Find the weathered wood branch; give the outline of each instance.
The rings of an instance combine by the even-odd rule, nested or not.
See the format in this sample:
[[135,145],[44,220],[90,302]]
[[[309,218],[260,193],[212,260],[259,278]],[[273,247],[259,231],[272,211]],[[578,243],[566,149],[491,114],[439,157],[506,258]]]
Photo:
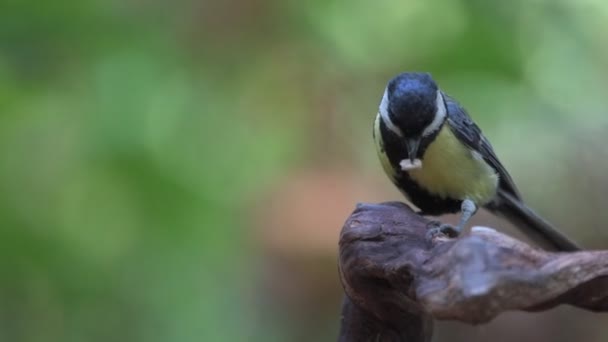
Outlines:
[[343,305],[340,341],[431,341],[433,318],[456,320],[472,324],[488,322],[502,312],[512,310],[535,311],[546,310],[561,304],[567,304],[594,311],[608,311],[608,251],[586,251],[570,253],[554,253],[541,250],[491,229],[474,229],[468,234],[457,239],[435,238],[432,242],[426,237],[428,220],[419,216],[403,203],[391,202],[380,204],[360,204],[346,222],[340,236],[339,266],[341,279],[347,296]]

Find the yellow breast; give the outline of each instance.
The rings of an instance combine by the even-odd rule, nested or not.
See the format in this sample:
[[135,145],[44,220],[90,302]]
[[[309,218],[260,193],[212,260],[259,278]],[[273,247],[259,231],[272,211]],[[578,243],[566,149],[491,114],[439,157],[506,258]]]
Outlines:
[[422,168],[409,171],[410,177],[429,192],[433,194],[444,198],[448,197],[456,199],[469,199],[478,204],[484,204],[488,202],[494,197],[498,185],[499,177],[492,167],[488,165],[478,153],[472,151],[460,142],[448,126],[444,125],[433,142],[429,145],[422,158]]

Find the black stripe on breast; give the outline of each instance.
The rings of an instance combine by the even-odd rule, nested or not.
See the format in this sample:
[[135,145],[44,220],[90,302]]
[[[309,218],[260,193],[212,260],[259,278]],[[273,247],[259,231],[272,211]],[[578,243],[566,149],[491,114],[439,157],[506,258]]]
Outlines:
[[[460,211],[461,204],[462,200],[449,198],[443,198],[431,193],[411,178],[407,172],[402,171],[399,165],[401,160],[408,158],[407,151],[403,139],[388,129],[382,120],[380,120],[380,132],[385,152],[395,172],[395,184],[406,196],[410,201],[426,214],[431,215],[439,215],[447,213],[455,213]],[[421,159],[429,145],[434,139],[439,131],[422,139],[417,158]]]

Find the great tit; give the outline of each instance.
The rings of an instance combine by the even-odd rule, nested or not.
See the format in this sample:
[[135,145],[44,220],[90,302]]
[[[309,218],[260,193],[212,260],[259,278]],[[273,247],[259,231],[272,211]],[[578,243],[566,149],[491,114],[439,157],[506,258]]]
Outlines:
[[401,73],[390,80],[383,95],[375,121],[373,134],[378,154],[384,169],[391,180],[406,197],[426,215],[436,216],[447,213],[462,212],[457,227],[436,224],[430,232],[456,236],[463,230],[466,224],[479,207],[484,207],[494,213],[504,217],[543,247],[564,251],[579,250],[578,246],[524,204],[512,178],[497,157],[490,143],[460,104],[438,88],[436,83],[428,73],[412,73]]

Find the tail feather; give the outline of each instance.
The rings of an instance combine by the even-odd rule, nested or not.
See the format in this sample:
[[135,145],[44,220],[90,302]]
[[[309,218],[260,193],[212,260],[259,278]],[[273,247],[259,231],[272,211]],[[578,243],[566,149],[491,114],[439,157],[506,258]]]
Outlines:
[[495,203],[488,206],[488,209],[496,214],[504,217],[518,228],[525,234],[542,247],[557,251],[577,251],[581,249],[578,245],[556,229],[552,225],[529,208],[518,199],[509,193],[499,190],[498,196],[499,200]]

